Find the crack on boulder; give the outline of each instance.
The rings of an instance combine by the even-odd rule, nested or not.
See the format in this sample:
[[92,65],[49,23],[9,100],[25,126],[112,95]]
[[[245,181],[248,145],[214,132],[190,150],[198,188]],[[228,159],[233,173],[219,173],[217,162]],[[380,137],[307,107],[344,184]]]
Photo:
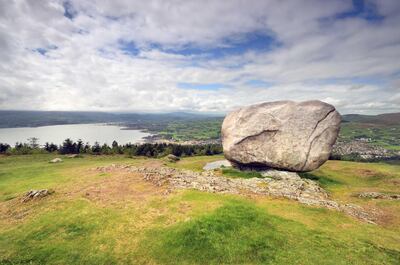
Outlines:
[[258,137],[259,136],[267,133],[269,134],[270,132],[271,136],[273,136],[280,130],[276,129],[266,129],[268,130],[264,130],[256,134],[248,136],[240,140],[236,143],[234,144],[237,145],[247,140]]
[[329,115],[335,111],[335,108],[333,108],[333,109],[327,112],[326,115],[325,115],[319,120],[318,121],[315,125],[313,129],[308,138],[309,140],[317,128],[320,123],[326,119]]
[[305,161],[302,167],[301,166],[301,171],[303,171],[306,166],[308,162],[309,156],[310,155],[313,144],[325,131],[329,129],[329,127],[326,128],[317,136],[312,140],[310,144],[307,152]]
[[[301,171],[303,171],[306,166],[308,162],[309,157],[313,144],[329,127],[327,127],[317,136],[311,141],[307,152],[305,161],[302,167],[301,166]],[[333,109],[327,113],[324,117],[317,122],[308,138],[308,140],[310,139],[318,127],[319,124],[326,119],[327,119],[330,114],[335,112],[335,109]]]

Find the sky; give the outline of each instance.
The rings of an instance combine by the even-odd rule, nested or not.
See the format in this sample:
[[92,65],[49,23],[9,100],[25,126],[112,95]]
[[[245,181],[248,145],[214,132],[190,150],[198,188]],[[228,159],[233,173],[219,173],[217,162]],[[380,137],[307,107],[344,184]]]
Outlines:
[[90,0],[0,0],[0,109],[96,111],[140,112],[165,112],[182,111],[216,113],[224,113],[245,105],[278,100],[292,100],[299,101],[317,99],[333,104],[341,113],[375,114],[400,111],[400,0],[299,0],[293,1],[271,0],[231,0],[227,1],[187,0],[116,0],[110,1]]

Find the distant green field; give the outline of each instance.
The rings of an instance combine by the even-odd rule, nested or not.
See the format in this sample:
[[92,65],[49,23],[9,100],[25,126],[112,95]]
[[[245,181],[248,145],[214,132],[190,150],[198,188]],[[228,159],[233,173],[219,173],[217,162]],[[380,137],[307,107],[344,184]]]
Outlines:
[[177,121],[171,122],[166,125],[166,128],[159,132],[158,133],[166,138],[171,138],[178,141],[200,140],[219,139],[220,137],[220,130],[223,118],[209,118],[207,119],[196,120],[186,121]]
[[370,144],[381,146],[388,149],[395,150],[400,150],[400,125],[379,125],[369,124],[354,122],[345,122],[347,123],[342,123],[341,128],[340,135],[339,139],[346,140],[352,140],[364,138],[371,139]]
[[[77,159],[63,158],[64,162],[57,164],[47,163],[55,155],[0,156],[0,264],[336,264],[399,264],[400,256],[400,206],[399,201],[360,199],[353,194],[363,191],[376,191],[400,194],[400,165],[330,161],[308,176],[321,183],[333,199],[345,203],[354,203],[379,213],[378,225],[367,224],[339,212],[323,208],[306,206],[287,199],[216,194],[187,190],[164,194],[162,187],[154,186],[133,173],[115,172],[102,172],[91,169],[99,166],[113,164],[162,165],[164,160],[115,156],[87,156]],[[209,161],[219,160],[221,156],[183,158],[180,162],[165,165],[199,171]],[[30,189],[44,189],[55,189],[54,195],[27,203],[20,202],[20,196]],[[248,177],[248,175],[237,175],[234,177]],[[232,170],[224,174],[236,174]]]

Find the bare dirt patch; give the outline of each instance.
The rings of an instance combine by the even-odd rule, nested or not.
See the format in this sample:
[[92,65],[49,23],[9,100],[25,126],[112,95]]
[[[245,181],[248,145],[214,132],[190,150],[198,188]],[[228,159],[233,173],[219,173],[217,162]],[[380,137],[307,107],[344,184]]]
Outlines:
[[144,203],[157,196],[163,196],[168,193],[166,187],[156,187],[150,183],[146,182],[140,174],[128,173],[122,170],[113,170],[112,174],[100,180],[98,180],[72,191],[68,192],[68,195],[73,196],[77,194],[90,200],[97,203],[104,204],[123,202]]
[[353,170],[352,170],[355,175],[361,177],[361,178],[374,179],[382,179],[389,176],[380,172],[374,170],[366,169],[355,169]]

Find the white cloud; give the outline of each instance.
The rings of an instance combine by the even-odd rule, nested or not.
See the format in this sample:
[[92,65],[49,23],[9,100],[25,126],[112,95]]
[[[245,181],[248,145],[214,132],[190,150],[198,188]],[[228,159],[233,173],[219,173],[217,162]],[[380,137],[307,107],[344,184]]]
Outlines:
[[[398,32],[400,10],[398,1],[367,1],[368,6],[376,9],[383,18],[375,21],[367,20],[363,14],[335,20],[335,15],[350,11],[352,1],[319,1],[315,0],[293,1],[155,1],[69,1],[77,15],[71,20],[64,16],[64,7],[61,1],[40,1],[17,0],[0,2],[0,109],[140,111],[165,111],[184,110],[224,112],[241,105],[264,101],[287,99],[299,100],[318,99],[332,103],[343,112],[379,113],[399,110],[400,36]],[[213,56],[212,49],[245,43],[247,34],[255,32],[273,37],[275,42],[270,50],[255,50],[223,56]],[[189,90],[176,87],[179,82],[192,83],[224,83],[228,88],[216,90]],[[121,41],[134,44],[139,51],[135,57],[120,50]],[[170,49],[177,51],[185,47],[204,49],[204,53],[195,54],[171,53]],[[273,85],[264,88],[252,87],[245,84],[250,80],[262,80]]]

